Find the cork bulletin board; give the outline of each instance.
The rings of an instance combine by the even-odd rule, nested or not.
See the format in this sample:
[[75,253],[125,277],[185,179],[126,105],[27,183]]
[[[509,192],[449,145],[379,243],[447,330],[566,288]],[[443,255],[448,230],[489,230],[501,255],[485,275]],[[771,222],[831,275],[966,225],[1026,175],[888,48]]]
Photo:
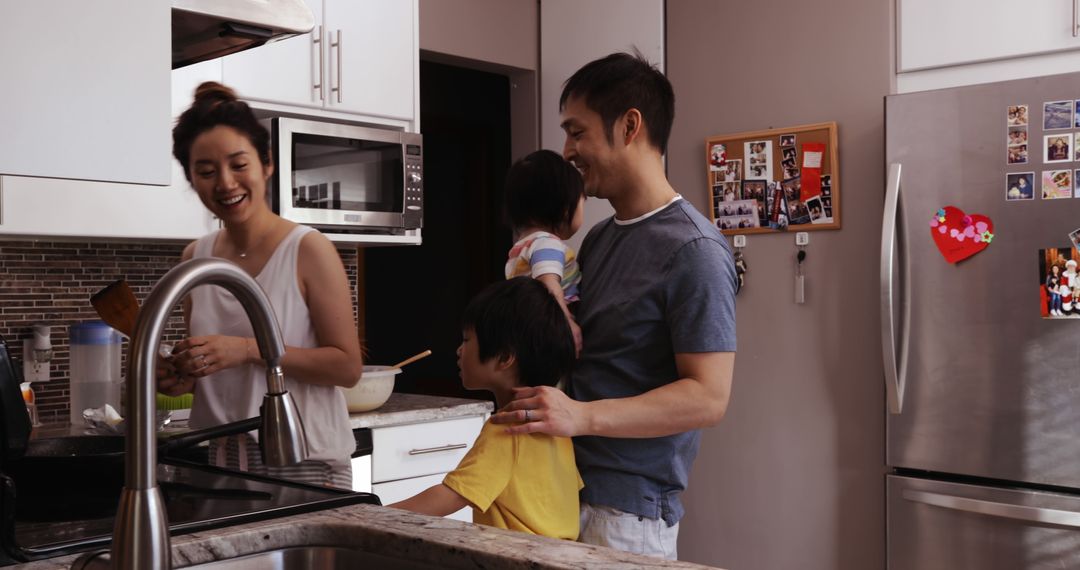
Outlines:
[[725,234],[772,233],[793,230],[840,229],[840,188],[836,122],[824,123],[715,136],[706,139],[705,149],[712,222]]

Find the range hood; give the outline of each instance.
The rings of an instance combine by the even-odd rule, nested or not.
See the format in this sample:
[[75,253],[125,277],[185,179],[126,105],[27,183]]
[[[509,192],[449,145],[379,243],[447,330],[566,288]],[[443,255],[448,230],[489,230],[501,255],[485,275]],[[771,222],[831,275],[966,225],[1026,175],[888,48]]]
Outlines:
[[314,16],[303,0],[172,0],[172,69],[219,57],[296,35],[310,32],[314,25]]

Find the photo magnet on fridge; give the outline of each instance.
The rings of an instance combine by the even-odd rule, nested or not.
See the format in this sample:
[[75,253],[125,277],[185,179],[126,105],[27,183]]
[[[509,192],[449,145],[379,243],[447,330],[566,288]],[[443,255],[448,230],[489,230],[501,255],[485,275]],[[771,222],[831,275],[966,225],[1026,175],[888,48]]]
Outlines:
[[1044,318],[1080,317],[1080,277],[1077,270],[1080,254],[1074,247],[1059,247],[1039,250],[1039,286],[1040,316]]
[[994,239],[993,224],[989,217],[981,214],[967,214],[962,210],[953,206],[945,206],[937,211],[930,220],[930,232],[933,240],[946,261],[954,264],[970,257],[984,250]]

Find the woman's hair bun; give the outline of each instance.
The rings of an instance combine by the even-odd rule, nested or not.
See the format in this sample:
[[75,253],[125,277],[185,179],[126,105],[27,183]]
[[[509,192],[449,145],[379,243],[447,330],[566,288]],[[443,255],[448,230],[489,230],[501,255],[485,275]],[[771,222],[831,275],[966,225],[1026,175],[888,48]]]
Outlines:
[[237,101],[236,93],[230,88],[217,82],[209,81],[201,84],[195,89],[194,101],[196,105],[204,105],[208,104],[213,105],[228,102]]

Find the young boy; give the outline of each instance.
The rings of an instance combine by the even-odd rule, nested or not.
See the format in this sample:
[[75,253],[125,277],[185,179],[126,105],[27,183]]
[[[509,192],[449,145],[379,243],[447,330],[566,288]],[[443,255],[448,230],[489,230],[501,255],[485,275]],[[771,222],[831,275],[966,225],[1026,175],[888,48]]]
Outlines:
[[[584,486],[577,471],[571,439],[540,434],[508,434],[505,427],[488,422],[465,457],[443,482],[391,507],[442,517],[472,505],[475,523],[574,541],[579,531],[579,490]],[[457,352],[463,385],[469,389],[488,389],[495,395],[498,408],[512,401],[514,387],[552,386],[570,373],[576,354],[566,317],[555,299],[541,282],[522,276],[489,285],[468,304],[463,315],[463,340]]]

